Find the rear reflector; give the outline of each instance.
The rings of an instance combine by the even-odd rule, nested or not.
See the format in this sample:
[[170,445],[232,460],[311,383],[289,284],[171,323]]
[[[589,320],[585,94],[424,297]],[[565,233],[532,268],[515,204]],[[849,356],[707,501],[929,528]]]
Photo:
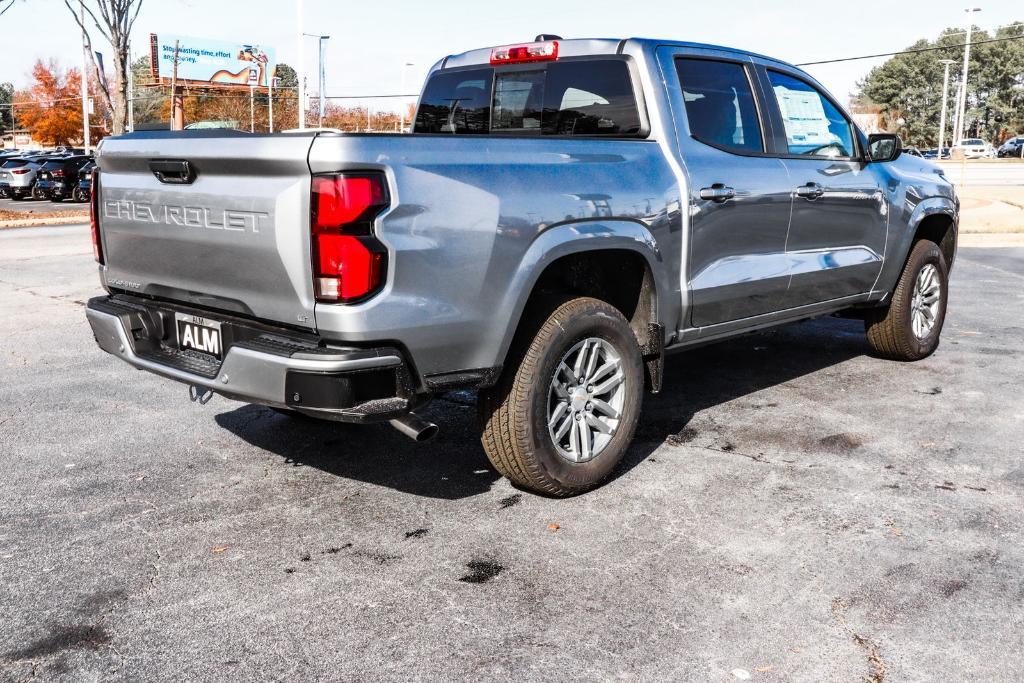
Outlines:
[[365,174],[340,174],[313,176],[312,195],[311,237],[314,293],[318,301],[349,303],[363,299],[377,291],[383,284],[386,271],[386,250],[373,234],[373,220],[389,205],[384,175],[369,173]]
[[90,223],[92,242],[95,260],[102,265],[104,262],[100,234],[98,196],[99,198],[99,177],[100,173],[98,167],[92,172],[92,177],[90,193]]
[[491,53],[490,62],[493,65],[534,62],[556,60],[558,56],[558,41],[545,41],[524,44],[503,46],[493,48]]

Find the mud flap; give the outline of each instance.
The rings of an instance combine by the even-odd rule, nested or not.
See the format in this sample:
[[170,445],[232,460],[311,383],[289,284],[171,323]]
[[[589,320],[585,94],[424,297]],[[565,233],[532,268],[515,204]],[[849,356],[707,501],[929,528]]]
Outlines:
[[647,342],[640,348],[645,368],[645,387],[651,394],[658,394],[661,390],[662,386],[664,359],[664,326],[658,323],[648,323]]

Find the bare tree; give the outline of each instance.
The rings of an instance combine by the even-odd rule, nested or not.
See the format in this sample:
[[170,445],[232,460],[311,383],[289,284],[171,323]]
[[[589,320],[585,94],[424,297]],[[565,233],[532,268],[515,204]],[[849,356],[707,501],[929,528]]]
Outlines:
[[63,0],[66,6],[82,31],[89,57],[98,75],[99,69],[96,59],[89,25],[112,46],[114,66],[114,85],[113,90],[101,75],[98,79],[101,92],[112,115],[112,134],[117,135],[125,132],[127,123],[128,72],[130,67],[130,34],[144,0],[76,0]]

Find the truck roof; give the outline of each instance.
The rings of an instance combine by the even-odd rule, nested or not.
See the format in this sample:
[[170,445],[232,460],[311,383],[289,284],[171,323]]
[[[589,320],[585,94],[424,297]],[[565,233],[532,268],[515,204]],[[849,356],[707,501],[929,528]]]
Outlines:
[[[621,52],[627,44],[635,44],[644,49],[653,49],[660,46],[674,46],[718,50],[775,62],[793,68],[799,68],[783,60],[746,50],[725,46],[686,41],[649,38],[629,37],[631,38],[576,38],[570,39],[558,38],[560,56],[582,56],[600,54],[615,54]],[[438,68],[451,68],[489,63],[492,46],[470,50],[459,54],[450,55],[439,62]],[[534,42],[525,39],[523,43]]]

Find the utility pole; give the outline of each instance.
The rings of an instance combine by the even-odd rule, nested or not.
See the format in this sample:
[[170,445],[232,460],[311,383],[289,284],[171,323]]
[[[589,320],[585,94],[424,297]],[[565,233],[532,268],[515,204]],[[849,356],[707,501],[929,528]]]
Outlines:
[[134,132],[134,72],[132,66],[133,62],[131,57],[129,54],[128,85],[128,100],[127,104],[128,126],[128,132]]
[[955,133],[954,142],[954,146],[961,144],[963,139],[966,126],[966,107],[971,40],[973,24],[973,13],[982,11],[980,7],[972,7],[964,10],[967,15],[967,24],[961,85],[959,96],[958,109],[958,122]]
[[304,44],[303,21],[304,14],[303,9],[303,0],[296,0],[297,18],[297,37],[298,57],[297,62],[298,66],[297,70],[298,84],[298,126],[301,130],[305,128],[305,98],[306,94],[305,73]]
[[[81,79],[82,112],[83,118],[83,141],[84,153],[88,155],[90,151],[90,134],[89,111],[88,82],[87,72],[88,46],[87,38],[83,28],[82,37],[82,56]],[[80,13],[79,17],[81,25],[84,26],[84,0],[79,0],[80,8]]]
[[938,141],[938,148],[937,159],[941,159],[945,141],[947,102],[949,83],[949,75],[950,67],[955,61],[950,59],[946,59],[939,62],[944,65],[944,74],[942,96],[942,105]]
[[176,40],[173,56],[173,62],[171,88],[171,130],[183,130],[184,126],[184,121],[183,104],[177,83],[177,77],[180,45],[178,40]]
[[274,74],[276,71],[276,65],[274,65],[274,71],[268,73],[268,133],[274,133],[273,118],[273,90]]

